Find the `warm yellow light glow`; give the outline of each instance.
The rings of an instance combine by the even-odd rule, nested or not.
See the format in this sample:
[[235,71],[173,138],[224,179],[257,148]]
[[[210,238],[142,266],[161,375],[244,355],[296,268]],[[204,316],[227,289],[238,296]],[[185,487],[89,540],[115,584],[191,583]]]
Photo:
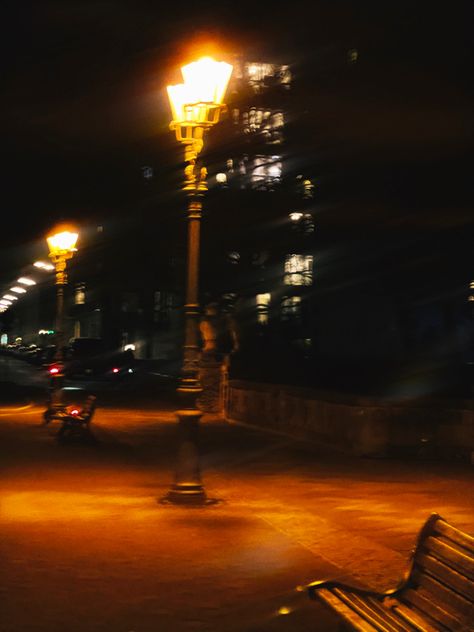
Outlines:
[[11,301],[18,300],[18,297],[10,294],[6,294],[1,298],[6,299]]
[[191,102],[191,96],[184,83],[172,86],[168,86],[167,89],[172,111],[172,117],[173,121],[182,121],[186,120],[186,115],[184,105]]
[[13,292],[20,294],[22,294],[26,293],[26,290],[24,288],[16,286],[10,288],[10,291]]
[[47,241],[51,255],[55,256],[67,253],[71,253],[77,250],[75,247],[78,237],[78,233],[65,230],[48,237],[47,236]]
[[194,98],[193,102],[221,104],[233,69],[231,65],[224,62],[217,62],[209,57],[204,57],[181,68],[184,80]]
[[10,522],[31,522],[93,520],[98,518],[114,516],[119,512],[123,515],[125,511],[130,518],[140,520],[151,515],[156,515],[156,511],[146,497],[138,500],[136,496],[115,494],[105,494],[101,492],[78,492],[48,491],[43,490],[27,492],[13,491],[3,494],[2,503],[2,520]]
[[19,277],[17,281],[22,284],[29,286],[35,285],[36,283],[35,281],[27,277]]
[[289,218],[293,221],[296,222],[300,220],[303,216],[303,213],[299,212],[293,212],[289,214]]
[[12,302],[8,300],[3,299],[1,300],[0,301],[0,305],[6,306],[10,306],[12,303]]
[[46,263],[42,261],[35,261],[33,265],[38,268],[45,270],[50,270],[48,271],[54,270],[54,266],[52,264]]
[[287,615],[291,613],[291,609],[285,606],[281,606],[278,611],[278,615]]
[[173,122],[199,122],[203,120],[203,108],[184,106],[196,106],[200,104],[218,105],[222,104],[233,67],[225,62],[218,62],[209,57],[204,57],[181,68],[185,83],[167,87],[172,111]]

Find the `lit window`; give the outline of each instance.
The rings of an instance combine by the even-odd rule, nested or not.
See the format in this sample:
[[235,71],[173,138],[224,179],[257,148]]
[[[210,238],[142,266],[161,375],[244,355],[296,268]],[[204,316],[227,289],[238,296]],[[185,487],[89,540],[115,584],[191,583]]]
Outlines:
[[293,225],[293,228],[306,234],[311,234],[315,231],[314,219],[311,213],[293,212],[288,215]]
[[290,88],[292,78],[290,69],[288,65],[280,65],[265,63],[254,63],[245,64],[245,75],[249,84],[253,89],[255,94],[272,85],[282,85],[286,90]]
[[290,254],[286,256],[284,271],[284,284],[289,285],[298,286],[303,285],[308,286],[312,284],[313,276],[313,255]]
[[313,233],[315,229],[314,220],[312,215],[308,213],[305,213],[301,221],[303,231],[305,234],[309,234]]
[[75,289],[75,304],[77,305],[81,304],[85,304],[85,283],[77,283]]
[[471,281],[469,285],[470,289],[474,289],[474,281]]
[[314,186],[311,181],[307,179],[303,181],[303,189],[304,191],[303,196],[305,199],[309,199],[313,198],[314,193]]
[[227,253],[227,256],[228,262],[234,265],[237,265],[240,261],[240,255],[239,253],[235,251],[230,251],[232,252]]
[[251,178],[252,188],[259,190],[272,190],[274,186],[281,181],[282,167],[281,156],[272,156],[258,155],[254,158]]
[[264,325],[268,324],[268,314],[271,297],[270,293],[257,294],[256,297],[257,321],[260,324]]
[[347,59],[349,64],[353,64],[357,62],[358,60],[359,54],[357,49],[353,48],[354,49],[349,49],[347,52]]
[[309,179],[305,178],[301,174],[296,177],[297,183],[297,189],[299,194],[305,199],[312,199],[314,196],[314,192],[315,186],[313,182]]
[[470,302],[474,301],[474,295],[470,295],[468,298],[468,301],[472,301]]
[[301,297],[297,296],[293,296],[289,297],[283,297],[281,304],[281,319],[284,321],[296,320],[300,318],[301,314]]
[[280,144],[283,140],[284,117],[283,112],[252,107],[248,112],[242,112],[242,129],[245,134],[261,134],[264,141],[269,144]]
[[289,214],[289,217],[292,222],[297,222],[303,217],[303,213],[299,212],[293,212]]

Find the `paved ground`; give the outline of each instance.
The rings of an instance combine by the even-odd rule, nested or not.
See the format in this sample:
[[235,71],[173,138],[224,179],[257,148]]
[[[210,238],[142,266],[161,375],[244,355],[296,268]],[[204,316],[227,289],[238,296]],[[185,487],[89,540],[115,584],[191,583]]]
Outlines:
[[223,502],[200,510],[165,507],[156,501],[165,494],[172,478],[176,424],[168,402],[162,400],[155,409],[99,408],[94,421],[94,442],[59,445],[55,438],[56,427],[41,426],[41,406],[0,406],[1,532],[0,632],[215,632],[270,632],[319,630],[325,632],[335,630],[334,617],[294,588],[318,577],[349,579],[382,588],[391,585],[400,574],[419,527],[430,512],[437,511],[461,528],[474,533],[474,468],[466,464],[350,459],[304,444],[207,416],[202,423],[202,464],[207,493]]
[[[400,572],[417,530],[430,511],[437,510],[460,527],[474,533],[473,469],[467,466],[342,459],[282,438],[210,418],[202,426],[203,471],[208,493],[224,501],[216,506],[203,509],[166,508],[155,501],[167,491],[173,467],[174,420],[170,411],[99,410],[94,425],[95,443],[59,445],[54,438],[55,427],[41,427],[41,407],[0,410],[0,454],[2,466],[1,542],[3,578],[1,632],[57,632],[65,630],[93,632],[212,631],[333,630],[334,619],[294,588],[317,577],[347,577],[384,587]],[[289,608],[289,614],[277,614],[281,607]]]

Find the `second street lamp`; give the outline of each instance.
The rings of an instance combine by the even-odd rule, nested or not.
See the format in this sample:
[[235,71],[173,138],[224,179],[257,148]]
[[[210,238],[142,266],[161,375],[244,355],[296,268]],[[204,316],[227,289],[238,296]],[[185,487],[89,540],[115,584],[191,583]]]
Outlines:
[[163,500],[170,503],[199,505],[208,502],[201,478],[197,443],[199,424],[202,413],[197,407],[196,401],[202,389],[199,379],[199,310],[198,291],[200,236],[200,224],[202,209],[202,198],[207,189],[207,170],[203,167],[199,168],[197,162],[198,156],[203,147],[204,133],[219,121],[220,113],[225,107],[223,100],[233,67],[225,62],[217,62],[210,58],[203,58],[181,68],[185,83],[167,87],[173,118],[169,128],[175,132],[177,140],[184,145],[185,162],[183,190],[188,200],[187,208],[188,236],[185,317],[185,329],[182,371],[177,391],[180,399],[180,409],[176,411],[179,424],[180,442],[174,483]]
[[64,332],[63,328],[64,314],[64,287],[67,283],[66,261],[71,258],[77,250],[75,246],[78,238],[78,234],[75,229],[64,227],[59,227],[54,233],[47,237],[47,241],[49,249],[49,256],[55,266],[57,291],[56,300],[56,321],[55,325],[56,333],[56,347],[55,360],[59,366],[59,370],[54,376],[54,383],[60,388],[63,376],[62,367],[64,359],[63,349],[64,343]]

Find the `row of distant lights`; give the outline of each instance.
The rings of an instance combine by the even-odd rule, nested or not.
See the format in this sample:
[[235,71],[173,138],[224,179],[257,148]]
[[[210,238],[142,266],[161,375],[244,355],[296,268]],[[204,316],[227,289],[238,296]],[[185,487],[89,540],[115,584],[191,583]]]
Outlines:
[[[13,303],[13,302],[18,300],[19,296],[25,294],[28,290],[21,286],[31,287],[30,286],[36,285],[36,281],[28,277],[21,277],[16,281],[21,285],[16,285],[10,288],[6,294],[0,299],[0,313],[5,312]],[[54,270],[54,265],[40,261],[36,261],[33,265],[36,267],[45,271],[50,271]]]

